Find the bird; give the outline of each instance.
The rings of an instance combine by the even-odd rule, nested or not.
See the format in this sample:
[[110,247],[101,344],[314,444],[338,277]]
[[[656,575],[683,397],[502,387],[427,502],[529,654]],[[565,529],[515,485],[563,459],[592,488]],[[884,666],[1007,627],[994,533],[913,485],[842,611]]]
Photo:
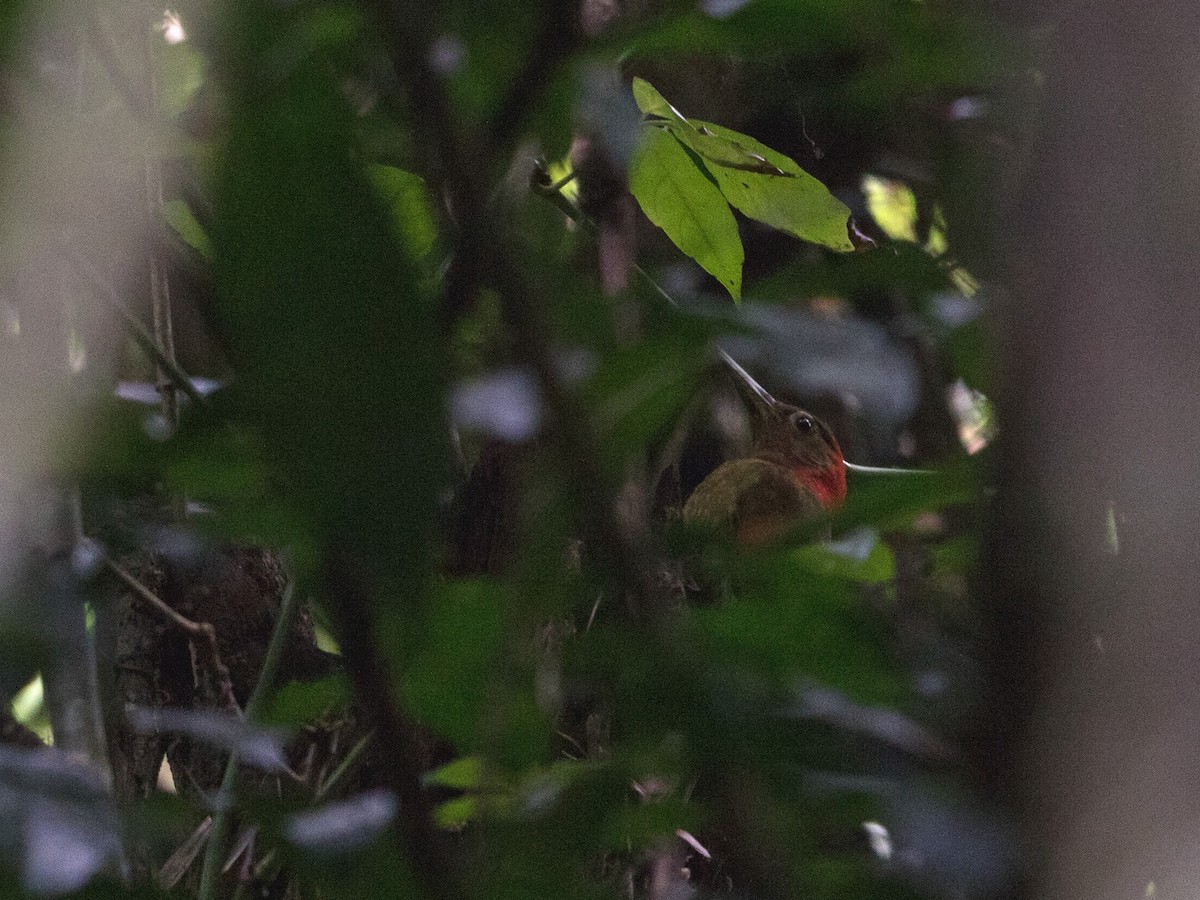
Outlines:
[[751,410],[752,447],[749,456],[724,462],[696,487],[682,508],[682,521],[730,529],[738,545],[749,547],[767,544],[802,522],[811,521],[839,509],[847,494],[847,465],[839,443],[829,427],[814,414],[775,399],[731,357],[721,352]]

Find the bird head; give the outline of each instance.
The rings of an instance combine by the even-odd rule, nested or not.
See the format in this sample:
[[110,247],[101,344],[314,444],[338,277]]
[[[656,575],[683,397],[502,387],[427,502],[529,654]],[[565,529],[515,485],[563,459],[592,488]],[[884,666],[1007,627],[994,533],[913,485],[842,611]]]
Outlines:
[[777,400],[751,377],[737,362],[725,354],[724,359],[734,373],[737,384],[751,411],[751,425],[753,437],[753,456],[786,468],[797,481],[813,493],[825,508],[831,510],[841,505],[846,496],[846,464],[838,442],[827,425],[813,414]]

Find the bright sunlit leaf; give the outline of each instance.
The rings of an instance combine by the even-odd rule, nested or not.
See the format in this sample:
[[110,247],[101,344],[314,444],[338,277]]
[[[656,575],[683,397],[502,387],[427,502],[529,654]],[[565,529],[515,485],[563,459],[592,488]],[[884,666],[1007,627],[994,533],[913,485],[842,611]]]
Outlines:
[[915,195],[911,188],[902,182],[873,175],[865,175],[862,181],[862,188],[866,198],[868,210],[878,225],[890,239],[917,242],[917,230],[918,209]]
[[[848,231],[849,209],[818,180],[810,175],[791,159],[744,134],[713,123],[687,119],[646,81],[635,78],[633,89],[639,107],[650,119],[646,126],[649,133],[664,130],[689,149],[692,154],[660,160],[661,165],[686,166],[697,169],[706,180],[716,184],[727,203],[749,217],[800,238],[842,252],[854,250]],[[635,195],[645,208],[642,198],[635,189]]]

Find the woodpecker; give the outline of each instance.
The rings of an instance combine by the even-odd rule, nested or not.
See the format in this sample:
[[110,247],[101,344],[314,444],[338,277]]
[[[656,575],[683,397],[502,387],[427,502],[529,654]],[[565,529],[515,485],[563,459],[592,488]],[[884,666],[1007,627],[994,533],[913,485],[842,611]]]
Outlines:
[[828,426],[813,414],[775,399],[726,353],[722,353],[751,409],[752,448],[748,457],[725,462],[704,479],[691,494],[681,511],[684,522],[711,524],[731,529],[739,545],[751,546],[769,542],[800,522],[816,518],[838,508],[845,500],[847,488],[847,466],[839,444]]

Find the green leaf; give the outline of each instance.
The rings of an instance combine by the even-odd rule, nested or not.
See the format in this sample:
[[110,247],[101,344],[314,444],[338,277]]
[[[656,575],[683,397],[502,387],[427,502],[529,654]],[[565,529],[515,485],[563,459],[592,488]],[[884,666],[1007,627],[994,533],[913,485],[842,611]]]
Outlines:
[[978,499],[979,484],[976,463],[968,458],[940,470],[905,472],[897,470],[868,473],[850,471],[848,479],[848,498],[843,507],[829,519],[802,523],[780,539],[779,546],[797,546],[820,538],[830,530],[836,536],[845,534],[855,528],[871,526],[883,531],[906,528],[918,515],[947,507],[972,502]]
[[[817,179],[810,175],[791,159],[748,136],[715,124],[693,120],[696,130],[693,134],[677,128],[676,135],[686,144],[712,164],[707,166],[729,203],[747,216],[805,240],[842,252],[854,250],[847,231],[850,210]],[[763,160],[759,166],[732,164],[740,155],[748,159]],[[778,173],[767,171],[766,166],[773,166]],[[722,156],[731,159],[729,163],[721,161]]]
[[708,162],[723,167],[781,178],[795,177],[790,173],[785,171],[762,155],[751,150],[745,142],[752,140],[741,134],[742,142],[731,137],[719,135],[706,126],[696,127],[690,123],[691,127],[678,135],[681,140]]
[[168,118],[173,118],[183,112],[193,100],[204,82],[206,61],[191,43],[168,44],[164,41],[156,41],[154,45],[156,58],[158,99],[160,111]]
[[[862,180],[862,187],[866,198],[868,210],[884,233],[892,239],[917,242],[918,205],[914,192],[903,182],[867,174]],[[932,253],[938,255],[946,250],[943,246]]]
[[433,248],[437,237],[437,232],[427,188],[423,179],[416,175],[395,167],[384,165],[374,165],[368,168],[368,175],[391,214],[397,237],[404,248],[415,261],[425,260]]
[[677,110],[648,82],[640,78],[633,78],[633,91],[635,100],[639,108],[644,114],[664,119],[689,128],[693,128],[686,118]]
[[208,236],[186,202],[182,200],[171,200],[163,203],[163,211],[166,222],[179,236],[186,243],[207,259],[211,257],[211,243]]
[[[238,377],[229,394],[237,418],[263,435],[269,460],[320,546],[353,555],[374,588],[416,604],[424,595],[444,469],[444,368],[434,300],[422,289],[418,272],[398,243],[391,218],[361,163],[353,138],[354,115],[318,47],[283,70],[272,54],[284,39],[308,34],[306,21],[293,22],[291,8],[238,3],[229,8],[228,32],[242,46],[231,50],[230,84],[246,88],[231,98],[230,125],[217,185],[211,234],[218,311]],[[276,78],[263,80],[256,74],[270,69]]]
[[588,385],[588,397],[598,434],[619,463],[623,464],[630,456],[643,453],[647,445],[668,433],[685,405],[693,396],[701,376],[708,364],[707,343],[683,334],[644,340],[641,344],[615,350],[605,356]]
[[760,155],[754,153],[731,139],[720,137],[710,132],[704,133],[699,129],[672,105],[651,85],[643,79],[635,78],[633,82],[633,93],[639,109],[646,115],[665,120],[672,132],[691,147],[703,157],[731,167],[777,175],[785,174]]
[[419,719],[467,750],[478,746],[478,730],[483,713],[495,705],[493,670],[505,640],[505,597],[495,583],[482,580],[445,582],[430,609],[423,631],[421,646],[407,649],[413,656],[405,674],[404,689],[409,706]]
[[[643,114],[664,120],[666,130],[701,159],[699,168],[715,181],[727,202],[747,216],[805,240],[845,253],[854,249],[848,233],[849,209],[832,195],[827,188],[788,157],[737,131],[699,120],[689,120],[673,106],[648,82],[634,78],[633,89],[635,100]],[[699,258],[684,248],[672,234],[674,242],[704,265]],[[663,123],[651,123],[651,129],[660,130]]]
[[446,801],[435,808],[433,815],[435,823],[438,827],[454,830],[463,828],[478,816],[478,803],[476,798],[471,796],[463,796]]
[[723,284],[735,300],[740,299],[742,266],[744,253],[735,220],[721,192],[673,135],[659,128],[649,128],[633,160],[630,170],[630,188],[647,217],[664,231],[679,248]]
[[794,560],[805,569],[817,574],[865,584],[877,584],[889,581],[895,576],[895,561],[893,553],[876,534],[868,552],[863,555],[826,545],[813,544],[797,548],[793,553]]
[[483,766],[482,759],[478,756],[466,756],[454,760],[427,774],[423,780],[426,785],[435,785],[462,790],[478,788],[482,786],[483,776]]
[[310,682],[290,682],[275,692],[263,717],[262,725],[295,726],[314,722],[333,710],[347,708],[351,699],[350,684],[344,675],[338,674]]
[[745,673],[756,673],[784,685],[792,682],[799,675],[821,684],[841,690],[860,703],[893,703],[903,694],[903,682],[890,656],[885,624],[857,599],[856,587],[846,580],[819,575],[797,565],[788,553],[747,560],[743,569],[732,573],[737,601],[688,612],[697,625],[701,657],[711,662],[714,672],[724,665]]

